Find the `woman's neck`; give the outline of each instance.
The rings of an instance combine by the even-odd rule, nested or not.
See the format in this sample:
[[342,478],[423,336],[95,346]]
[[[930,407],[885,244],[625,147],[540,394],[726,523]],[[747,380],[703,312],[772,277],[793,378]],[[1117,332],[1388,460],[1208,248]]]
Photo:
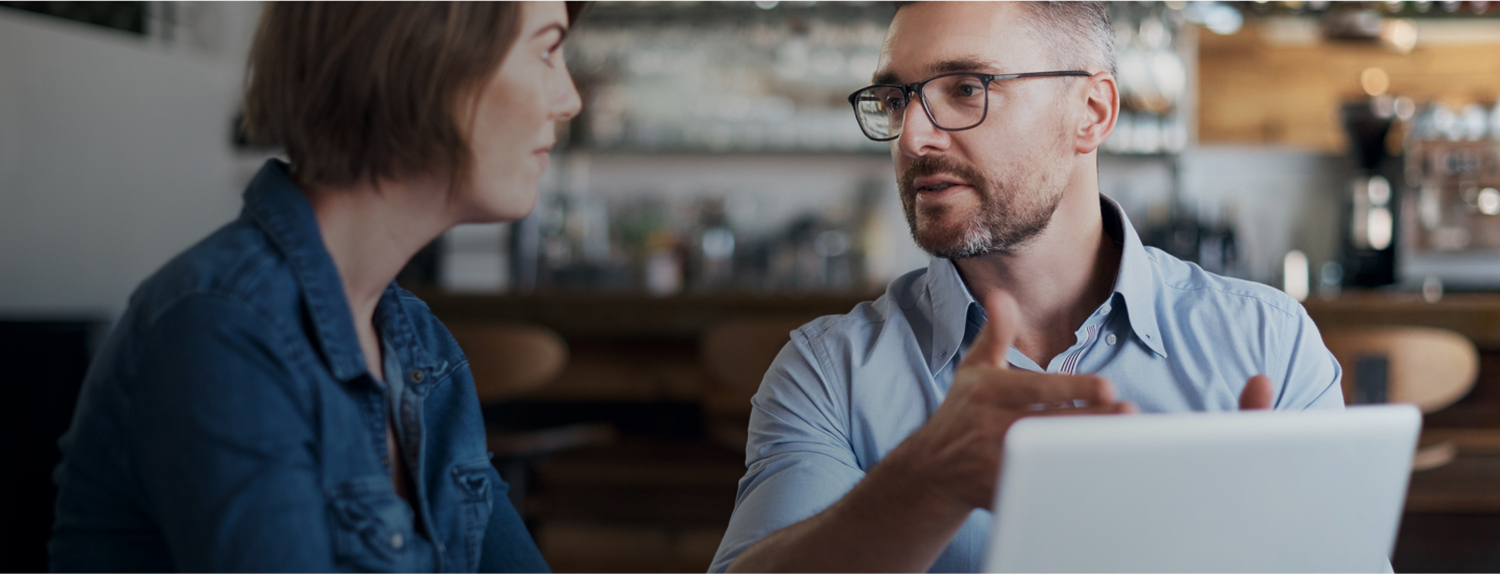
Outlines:
[[387,181],[376,186],[367,182],[343,187],[303,186],[312,205],[324,243],[337,269],[357,327],[362,331],[371,324],[375,307],[386,288],[415,253],[449,228],[456,222],[445,186],[427,181]]

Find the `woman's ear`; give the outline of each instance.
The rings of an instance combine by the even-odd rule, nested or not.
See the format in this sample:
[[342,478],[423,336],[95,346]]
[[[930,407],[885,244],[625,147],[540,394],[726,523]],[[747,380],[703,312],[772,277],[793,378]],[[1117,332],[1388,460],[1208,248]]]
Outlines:
[[1083,93],[1083,112],[1080,116],[1075,135],[1075,152],[1083,154],[1091,153],[1097,150],[1110,135],[1118,118],[1120,102],[1117,82],[1110,72],[1099,72],[1089,77]]

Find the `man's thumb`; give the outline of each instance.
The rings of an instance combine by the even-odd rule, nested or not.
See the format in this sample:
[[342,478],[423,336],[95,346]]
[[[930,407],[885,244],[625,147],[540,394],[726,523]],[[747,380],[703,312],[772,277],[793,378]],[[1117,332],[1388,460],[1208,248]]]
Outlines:
[[1250,378],[1242,391],[1240,399],[1240,410],[1263,410],[1272,408],[1274,399],[1270,378],[1263,374],[1259,374]]
[[988,320],[972,344],[960,365],[980,364],[1001,369],[1008,368],[1008,352],[1014,342],[1017,330],[1016,323],[1020,312],[1015,300],[1008,292],[996,291],[985,298],[984,305]]

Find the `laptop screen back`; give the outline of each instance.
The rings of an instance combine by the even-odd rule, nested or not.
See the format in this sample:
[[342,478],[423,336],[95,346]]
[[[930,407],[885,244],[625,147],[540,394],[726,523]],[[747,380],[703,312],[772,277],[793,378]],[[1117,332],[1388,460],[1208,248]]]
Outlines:
[[1204,413],[1094,417],[1038,417],[1021,420],[1009,430],[985,564],[993,572],[1316,572],[1388,571],[1421,419],[1420,411],[1409,405],[1353,407],[1343,411]]

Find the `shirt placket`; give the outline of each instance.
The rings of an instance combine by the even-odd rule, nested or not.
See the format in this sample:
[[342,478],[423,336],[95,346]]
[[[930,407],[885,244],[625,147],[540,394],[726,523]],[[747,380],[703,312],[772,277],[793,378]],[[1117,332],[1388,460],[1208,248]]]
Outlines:
[[1107,332],[1108,319],[1113,310],[1114,299],[1100,306],[1075,333],[1079,342],[1063,354],[1059,362],[1055,361],[1056,373],[1071,375],[1076,373],[1084,354],[1100,339],[1106,337],[1110,339],[1110,344],[1114,345],[1114,335]]
[[405,370],[394,346],[385,345],[386,362],[385,366],[388,398],[395,436],[400,446],[399,455],[403,457],[411,487],[410,498],[414,511],[419,518],[415,529],[421,535],[426,535],[437,551],[433,557],[437,571],[442,571],[442,544],[432,530],[432,519],[425,496],[427,491],[423,469],[424,455],[423,448],[423,425],[420,394],[414,387],[426,381],[428,375],[420,369]]

